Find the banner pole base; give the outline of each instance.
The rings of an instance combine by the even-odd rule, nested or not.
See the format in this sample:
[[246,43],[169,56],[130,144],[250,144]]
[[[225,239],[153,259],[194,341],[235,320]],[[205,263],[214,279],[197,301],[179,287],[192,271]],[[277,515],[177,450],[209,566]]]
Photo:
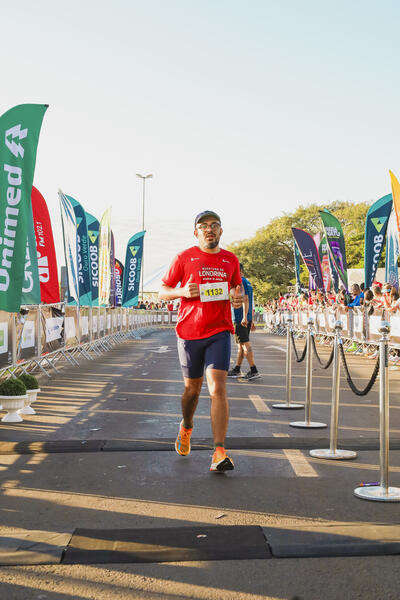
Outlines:
[[290,403],[278,403],[272,405],[273,408],[282,409],[300,409],[304,408],[304,404]]
[[326,424],[319,422],[315,422],[309,421],[311,422],[303,421],[298,421],[296,422],[292,422],[288,424],[292,427],[299,428],[327,428],[327,424]]
[[394,487],[389,487],[386,494],[385,488],[381,486],[365,486],[359,487],[354,490],[354,495],[359,498],[367,500],[375,501],[392,502],[400,502],[400,488]]
[[357,452],[348,450],[336,449],[334,452],[329,449],[314,449],[309,452],[310,456],[317,458],[325,459],[338,460],[344,460],[353,459],[357,457]]

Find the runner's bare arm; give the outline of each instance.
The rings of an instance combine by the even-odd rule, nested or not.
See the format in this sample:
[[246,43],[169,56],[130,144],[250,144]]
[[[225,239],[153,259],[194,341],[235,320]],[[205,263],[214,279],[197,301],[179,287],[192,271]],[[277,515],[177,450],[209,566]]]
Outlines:
[[178,288],[174,288],[162,283],[159,293],[159,298],[162,300],[174,300],[181,297],[190,298],[198,297],[200,295],[199,288],[197,284],[193,282],[193,277],[192,274],[184,287]]
[[242,286],[239,285],[235,287],[230,289],[231,302],[234,308],[240,308],[242,305],[244,301],[244,297],[243,290]]
[[248,321],[247,318],[249,307],[249,298],[247,294],[244,296],[243,309],[243,317],[241,323],[243,326],[247,326]]
[[253,300],[252,317],[251,326],[251,330],[252,332],[256,330],[255,321],[255,315],[254,302],[254,298]]

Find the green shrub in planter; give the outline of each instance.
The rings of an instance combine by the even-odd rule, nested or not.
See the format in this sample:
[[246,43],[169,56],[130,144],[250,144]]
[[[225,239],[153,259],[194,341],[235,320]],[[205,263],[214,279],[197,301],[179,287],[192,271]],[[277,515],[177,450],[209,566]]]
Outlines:
[[29,374],[24,373],[18,377],[18,380],[22,382],[25,386],[27,390],[37,389],[39,388],[39,384],[37,380],[34,376]]
[[22,396],[26,395],[26,387],[24,383],[18,379],[11,378],[1,383],[0,384],[0,396]]

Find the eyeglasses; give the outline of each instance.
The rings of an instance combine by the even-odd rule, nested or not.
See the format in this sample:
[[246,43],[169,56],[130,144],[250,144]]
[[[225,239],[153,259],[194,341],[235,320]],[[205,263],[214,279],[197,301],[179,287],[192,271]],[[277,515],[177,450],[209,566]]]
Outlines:
[[200,230],[204,232],[208,230],[209,228],[213,231],[215,231],[219,229],[221,225],[217,222],[212,222],[211,224],[201,223],[196,226],[197,230]]

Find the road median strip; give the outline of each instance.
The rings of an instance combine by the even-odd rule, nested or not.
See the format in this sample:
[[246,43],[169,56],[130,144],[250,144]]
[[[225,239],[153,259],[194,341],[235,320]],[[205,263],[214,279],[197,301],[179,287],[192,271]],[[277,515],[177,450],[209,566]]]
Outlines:
[[0,537],[0,565],[77,564],[113,564],[234,560],[258,560],[288,558],[303,558],[396,555],[400,553],[400,525],[362,524],[327,524],[321,525],[307,525],[286,527],[234,526],[213,525],[135,529],[90,529],[78,528],[72,532],[57,532],[33,531]]
[[[0,455],[19,455],[65,453],[125,452],[162,451],[174,451],[175,438],[163,438],[165,439],[99,440],[65,440],[34,442],[0,442]],[[298,436],[284,437],[276,437],[234,437],[226,439],[226,447],[233,450],[245,450],[262,449],[267,450],[284,449],[309,450],[322,447],[329,446],[329,437],[307,438]],[[379,438],[353,438],[347,437],[342,439],[342,444],[355,450],[362,451],[379,451]],[[192,451],[208,450],[213,449],[213,442],[211,438],[198,438],[192,441]],[[389,441],[391,451],[400,450],[400,439],[393,439]]]

